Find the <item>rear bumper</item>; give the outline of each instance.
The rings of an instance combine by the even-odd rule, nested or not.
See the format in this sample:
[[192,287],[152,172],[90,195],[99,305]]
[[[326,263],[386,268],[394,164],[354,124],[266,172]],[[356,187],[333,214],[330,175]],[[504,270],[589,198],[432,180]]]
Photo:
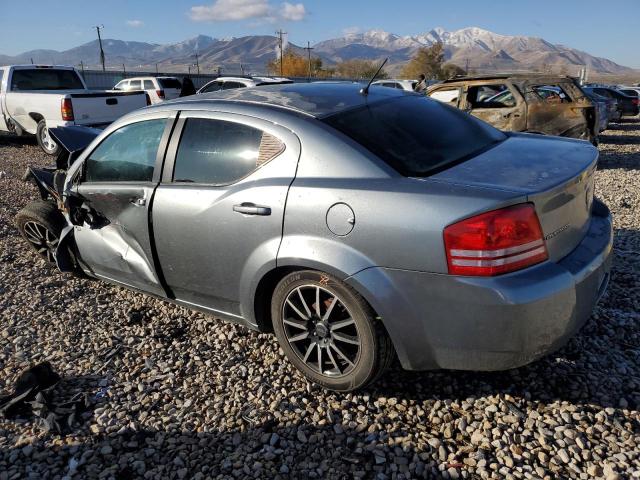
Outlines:
[[527,364],[561,347],[579,330],[589,317],[595,305],[607,287],[611,263],[613,235],[611,216],[603,205],[604,211],[598,216],[594,215],[587,235],[574,251],[557,263],[547,262],[510,274],[491,278],[465,277],[381,268],[370,268],[358,273],[347,280],[366,297],[382,318],[404,368],[414,370],[442,368],[465,370],[503,370]]

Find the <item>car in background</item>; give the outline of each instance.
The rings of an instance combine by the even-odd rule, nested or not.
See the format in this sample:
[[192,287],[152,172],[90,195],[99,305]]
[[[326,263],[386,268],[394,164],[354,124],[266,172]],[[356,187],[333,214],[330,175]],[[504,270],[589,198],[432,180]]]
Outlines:
[[141,90],[145,91],[148,95],[152,104],[156,104],[161,102],[179,97],[182,87],[181,81],[175,77],[161,76],[163,77],[135,77],[123,80],[119,82],[114,86],[114,90],[129,91],[137,91]]
[[599,128],[599,132],[602,132],[608,128],[610,118],[614,117],[618,111],[616,102],[612,99],[601,96],[593,92],[589,93],[583,89],[586,95],[593,101],[596,108]]
[[625,94],[640,100],[640,87],[628,87],[624,86],[618,88],[619,91]]
[[418,82],[417,80],[397,79],[386,79],[382,80],[375,81],[371,84],[373,85],[386,87],[400,89],[413,92]]
[[88,89],[82,76],[74,67],[51,65],[16,65],[12,66],[0,66],[0,132],[5,131],[19,136],[27,134],[35,135],[40,148],[49,155],[56,155],[60,148],[48,133],[50,128],[64,126],[78,125],[94,127],[104,127],[123,115],[147,105],[147,96],[142,92],[120,92],[93,90]]
[[622,116],[622,106],[618,102],[613,96],[608,96],[596,93],[593,87],[583,86],[582,88],[583,92],[593,100],[596,101],[603,98],[607,100],[607,110],[610,123],[611,122],[619,122]]
[[294,83],[292,80],[280,77],[267,77],[251,76],[249,77],[220,77],[207,83],[196,92],[199,94],[213,92],[221,90],[227,90],[241,88],[249,88],[258,86],[284,84],[289,84]]
[[[84,149],[65,170],[30,169],[44,199],[32,202],[16,215],[19,230],[32,249],[64,270],[76,268],[90,276],[143,292],[262,331],[274,331],[285,356],[310,380],[332,390],[350,391],[374,382],[397,357],[406,369],[502,370],[523,365],[559,348],[583,326],[608,284],[613,239],[612,222],[608,207],[593,197],[598,151],[591,144],[571,139],[505,132],[445,104],[398,89],[374,88],[363,92],[362,85],[306,83],[237,89],[193,96],[135,111],[92,138],[83,137]],[[83,148],[72,132],[70,142],[75,153]]]
[[500,130],[554,135],[587,140],[596,144],[599,130],[596,108],[594,104],[582,91],[574,79],[570,77],[538,74],[494,74],[486,75],[455,77],[432,86],[428,88],[426,95],[432,98],[456,107],[487,122]]
[[640,112],[640,100],[636,97],[631,96],[624,93],[613,87],[595,85],[590,87],[594,92],[600,95],[615,99],[617,101],[621,111],[621,116],[637,116]]

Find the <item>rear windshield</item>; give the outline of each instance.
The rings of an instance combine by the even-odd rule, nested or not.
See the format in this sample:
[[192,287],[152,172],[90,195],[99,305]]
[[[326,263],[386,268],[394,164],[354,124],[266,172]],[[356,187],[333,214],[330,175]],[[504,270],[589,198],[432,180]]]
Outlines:
[[76,72],[72,70],[40,69],[32,69],[24,70],[18,69],[13,72],[11,84],[11,91],[17,91],[40,90],[64,90],[83,89],[85,88]]
[[162,88],[182,89],[182,86],[179,80],[174,78],[159,78],[158,80]]
[[468,114],[440,102],[416,96],[407,96],[376,103],[326,117],[323,121],[350,137],[386,162],[404,176],[425,176],[442,170],[453,164],[466,159],[476,153],[504,140],[506,136],[500,131]]

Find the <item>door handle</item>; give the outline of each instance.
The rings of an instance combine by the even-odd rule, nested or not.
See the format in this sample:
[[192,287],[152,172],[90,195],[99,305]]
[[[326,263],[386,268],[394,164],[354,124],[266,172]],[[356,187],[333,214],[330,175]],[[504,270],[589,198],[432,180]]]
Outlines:
[[146,199],[144,198],[132,198],[130,201],[131,204],[141,207],[146,205]]
[[271,207],[261,206],[256,205],[253,203],[244,203],[233,206],[233,211],[239,213],[247,215],[254,215],[267,216],[271,214]]

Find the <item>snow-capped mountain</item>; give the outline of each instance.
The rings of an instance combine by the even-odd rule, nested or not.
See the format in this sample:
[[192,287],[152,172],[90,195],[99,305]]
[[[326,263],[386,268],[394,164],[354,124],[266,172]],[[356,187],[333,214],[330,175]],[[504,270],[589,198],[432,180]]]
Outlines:
[[[439,27],[417,35],[403,36],[381,30],[372,30],[323,41],[314,45],[313,55],[320,57],[326,65],[356,58],[379,60],[390,57],[389,70],[397,70],[414,55],[419,48],[443,42],[446,60],[477,71],[514,70],[536,70],[547,69],[551,66],[566,73],[577,74],[579,68],[586,65],[594,73],[626,74],[634,71],[612,61],[561,45],[555,45],[539,37],[501,35],[475,26],[449,32]],[[156,64],[165,71],[183,71],[194,62],[194,54],[198,51],[201,70],[206,71],[221,67],[227,71],[240,69],[241,64],[247,71],[262,72],[266,63],[275,57],[277,39],[272,36],[252,36],[218,39],[205,35],[198,36],[178,43],[162,44],[105,39],[103,44],[108,65],[119,66],[125,64],[127,68],[154,69]],[[0,55],[0,64],[29,63],[32,58],[35,63],[79,64],[81,60],[87,67],[98,66],[98,45],[96,40],[86,44],[61,52],[50,50],[35,50],[13,57]],[[293,43],[289,43],[289,47],[302,54],[307,53]]]

